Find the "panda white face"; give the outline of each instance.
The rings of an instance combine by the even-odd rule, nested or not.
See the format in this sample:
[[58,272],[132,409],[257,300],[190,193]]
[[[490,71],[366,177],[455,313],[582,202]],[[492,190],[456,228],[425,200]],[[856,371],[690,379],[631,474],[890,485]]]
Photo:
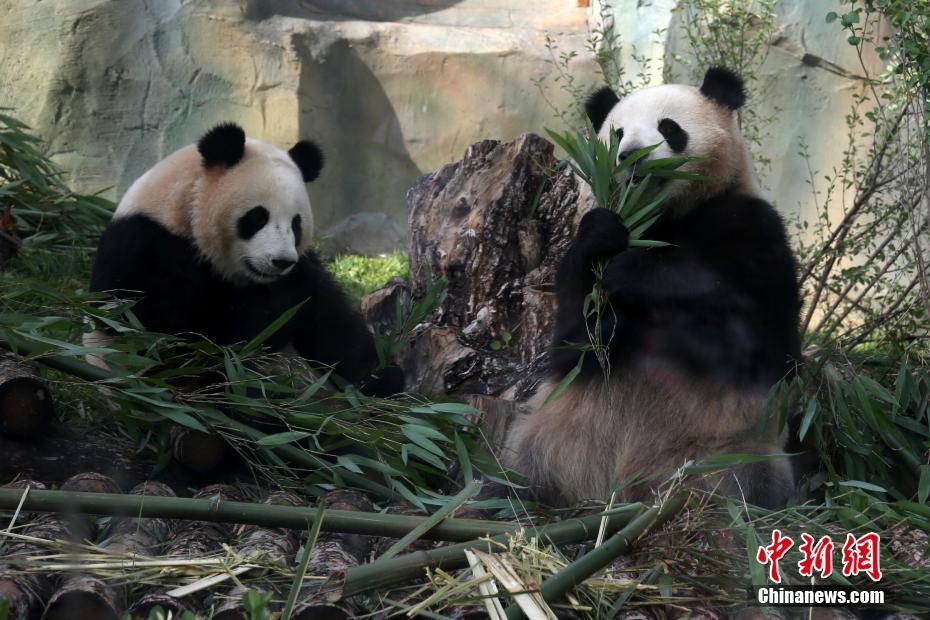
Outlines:
[[[620,139],[618,160],[622,160],[639,149],[658,144],[658,148],[646,156],[645,160],[678,156],[715,157],[721,144],[726,143],[728,136],[733,130],[732,121],[722,108],[704,97],[696,88],[682,85],[662,85],[638,91],[619,101],[606,117],[598,134],[599,138],[607,144],[612,133]],[[680,181],[671,183],[673,196],[686,190],[689,182]]]
[[[734,187],[751,194],[759,194],[751,162],[734,113],[745,101],[742,80],[735,74],[723,68],[711,68],[707,73],[701,87],[673,84],[649,87],[635,92],[621,99],[607,87],[596,92],[586,101],[585,108],[602,142],[609,144],[612,134],[620,138],[618,159],[622,160],[641,148],[658,145],[645,160],[680,156],[700,157],[702,161],[687,162],[682,168],[715,179],[711,181],[672,180],[667,183],[675,210],[684,209],[703,196],[712,195],[728,187]],[[623,174],[627,178],[633,171],[629,169]]]
[[202,215],[213,215],[208,226],[195,227],[195,232],[203,231],[197,242],[216,269],[231,282],[268,284],[290,273],[308,247],[312,234],[313,217],[307,192],[301,172],[286,151],[258,141],[247,140],[244,156],[232,167],[219,171],[212,179],[209,170],[204,182],[200,211]]
[[242,276],[260,283],[271,282],[291,271],[299,259],[302,238],[303,220],[301,214],[288,209],[277,208],[272,210],[262,205],[255,205],[236,221],[237,240],[234,242],[233,255],[241,258]]

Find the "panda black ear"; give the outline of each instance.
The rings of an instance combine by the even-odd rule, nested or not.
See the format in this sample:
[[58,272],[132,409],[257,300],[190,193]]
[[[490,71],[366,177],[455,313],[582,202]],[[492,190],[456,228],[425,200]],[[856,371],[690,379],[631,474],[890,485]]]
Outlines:
[[303,176],[304,182],[308,183],[316,179],[323,167],[324,161],[324,156],[322,150],[314,142],[301,140],[294,145],[288,152],[290,156],[300,170]]
[[214,127],[201,137],[197,145],[205,167],[211,167],[221,165],[229,168],[238,163],[243,158],[245,147],[245,134],[242,128],[232,122],[225,122]]
[[619,102],[619,98],[613,90],[609,87],[605,86],[592,94],[585,100],[584,107],[586,115],[591,121],[595,131],[599,131],[605,119],[615,105]]
[[706,73],[699,91],[710,99],[725,106],[731,110],[735,110],[743,106],[746,100],[743,80],[738,74],[724,67],[711,67]]

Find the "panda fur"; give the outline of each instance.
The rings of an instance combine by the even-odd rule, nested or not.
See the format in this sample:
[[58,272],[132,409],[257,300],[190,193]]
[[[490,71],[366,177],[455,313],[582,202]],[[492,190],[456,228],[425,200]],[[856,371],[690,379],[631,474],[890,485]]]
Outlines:
[[[801,307],[796,265],[781,218],[760,192],[734,113],[744,102],[742,79],[727,69],[713,68],[706,73],[702,86],[664,85],[640,90],[621,100],[607,88],[590,97],[585,108],[603,143],[615,131],[620,138],[620,156],[661,141],[652,158],[679,155],[707,157],[704,161],[687,163],[684,168],[715,178],[711,181],[669,180],[671,196],[662,217],[645,235],[670,245],[654,248],[628,248],[628,233],[619,216],[606,209],[593,209],[584,214],[571,246],[559,267],[556,286],[557,311],[551,354],[551,373],[528,403],[530,414],[516,419],[505,443],[505,463],[526,475],[540,499],[552,504],[607,498],[612,490],[641,475],[666,474],[621,488],[622,500],[645,500],[659,483],[686,462],[724,453],[779,454],[785,450],[785,433],[779,433],[777,419],[760,419],[764,398],[775,383],[792,372],[800,355],[799,316]],[[738,465],[714,482],[723,491],[761,506],[781,506],[793,495],[793,473],[787,457]],[[610,372],[606,374],[592,354],[586,355],[580,374],[551,403],[543,404],[554,388],[577,363],[581,352],[566,343],[589,343],[588,328],[582,315],[583,302],[595,283],[592,267],[605,260],[602,284],[610,303],[601,317],[602,342],[607,343]]]
[[[180,149],[151,168],[128,188],[100,241],[91,279],[91,291],[108,291],[120,298],[137,300],[132,311],[148,330],[164,333],[202,336],[222,345],[251,340],[287,310],[303,303],[297,314],[265,343],[274,350],[294,352],[306,359],[333,366],[337,375],[372,394],[387,395],[403,390],[400,370],[393,366],[376,376],[377,357],[372,337],[364,321],[309,247],[313,232],[313,215],[305,184],[316,179],[323,166],[323,154],[313,142],[301,141],[287,151],[257,140],[247,139],[241,127],[229,123],[216,126],[195,144]],[[85,335],[85,344],[99,344],[111,341],[110,335],[99,331]]]

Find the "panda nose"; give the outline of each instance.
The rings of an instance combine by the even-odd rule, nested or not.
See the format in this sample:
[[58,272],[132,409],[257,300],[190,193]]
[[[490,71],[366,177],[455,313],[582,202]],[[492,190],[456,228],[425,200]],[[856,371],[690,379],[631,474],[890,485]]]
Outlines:
[[284,271],[289,268],[296,264],[295,260],[278,258],[271,261],[274,266],[281,271]]
[[620,161],[622,161],[626,159],[635,153],[638,149],[634,148],[635,149],[629,149],[622,152],[618,155],[619,162]]

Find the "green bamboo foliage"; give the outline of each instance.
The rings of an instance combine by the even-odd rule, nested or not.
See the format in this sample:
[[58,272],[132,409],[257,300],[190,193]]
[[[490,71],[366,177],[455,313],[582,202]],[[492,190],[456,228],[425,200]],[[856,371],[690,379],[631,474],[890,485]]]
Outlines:
[[100,231],[111,216],[115,205],[98,195],[87,196],[72,192],[61,178],[61,171],[43,152],[40,139],[33,135],[26,124],[5,113],[6,109],[0,107],[0,207],[10,206],[17,233],[29,243],[68,245],[72,243],[86,244],[94,231]]
[[[334,393],[326,382],[327,375],[305,367],[272,369],[283,360],[262,356],[255,342],[239,347],[219,347],[207,342],[187,345],[169,337],[140,332],[123,334],[129,342],[110,348],[89,348],[42,335],[19,316],[0,313],[0,347],[23,355],[59,372],[108,388],[107,403],[119,407],[115,414],[125,428],[144,441],[177,425],[197,430],[218,432],[276,484],[285,481],[313,492],[316,485],[353,486],[390,501],[406,500],[419,507],[445,504],[446,498],[432,490],[431,481],[447,476],[447,459],[450,454],[507,485],[496,462],[473,432],[474,423],[465,416],[476,412],[464,403],[369,398],[352,391]],[[225,376],[221,394],[177,391],[179,379],[219,372]],[[105,353],[112,373],[83,362],[82,355]],[[328,456],[346,444],[367,446],[367,453]],[[148,357],[134,351],[134,338],[149,342]],[[286,429],[272,434],[256,429],[257,424],[272,424]],[[151,348],[156,337],[162,347]],[[125,326],[112,318],[110,324]]]
[[[664,158],[647,159],[662,143],[652,145],[637,150],[623,160],[619,159],[620,141],[615,132],[610,132],[607,145],[600,140],[591,122],[587,120],[586,131],[562,134],[547,129],[550,138],[569,155],[566,163],[590,188],[598,207],[609,209],[620,216],[629,231],[629,246],[643,248],[667,246],[665,242],[643,238],[649,229],[662,216],[662,208],[670,196],[672,187],[662,182],[678,179],[698,182],[710,178],[680,169],[685,163],[701,160],[695,157],[679,156]],[[583,305],[583,312],[588,328],[588,342],[567,344],[583,351],[575,367],[568,372],[545,399],[544,407],[555,400],[580,373],[588,353],[595,355],[606,377],[609,373],[608,354],[609,343],[602,339],[601,317],[608,309],[608,301],[600,285],[604,263],[595,268],[596,283]]]
[[663,158],[646,159],[661,143],[638,149],[623,160],[619,160],[619,137],[610,131],[609,144],[602,143],[589,119],[586,131],[562,134],[547,130],[551,139],[568,154],[567,165],[590,187],[598,207],[609,209],[619,214],[630,233],[630,245],[634,247],[653,247],[665,245],[659,242],[643,239],[643,234],[661,217],[661,207],[669,197],[671,187],[667,185],[661,187],[659,182],[672,179],[699,181],[710,178],[680,169],[685,163],[701,160],[695,157],[679,156]]

